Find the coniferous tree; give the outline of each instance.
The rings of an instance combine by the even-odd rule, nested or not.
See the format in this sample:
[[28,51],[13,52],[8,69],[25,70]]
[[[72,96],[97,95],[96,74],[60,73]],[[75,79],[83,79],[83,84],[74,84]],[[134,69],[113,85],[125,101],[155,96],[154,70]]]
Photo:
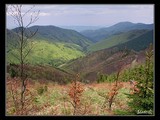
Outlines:
[[136,68],[135,73],[135,78],[134,78],[137,82],[137,83],[134,88],[132,94],[128,94],[128,97],[132,100],[127,104],[131,107],[131,111],[135,114],[153,114],[154,95],[153,77],[153,54],[152,45],[150,45],[150,47],[148,51],[146,51],[146,61],[144,66],[139,66],[141,67]]

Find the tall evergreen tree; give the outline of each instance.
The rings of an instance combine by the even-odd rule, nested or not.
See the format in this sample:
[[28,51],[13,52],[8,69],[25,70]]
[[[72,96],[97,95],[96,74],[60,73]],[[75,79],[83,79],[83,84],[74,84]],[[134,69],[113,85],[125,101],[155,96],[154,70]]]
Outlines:
[[128,97],[131,99],[128,104],[131,108],[132,112],[136,114],[153,114],[154,99],[154,95],[153,74],[153,49],[151,44],[150,47],[148,51],[146,51],[146,61],[144,66],[139,66],[141,67],[136,68],[135,72],[135,76],[134,78],[137,82],[137,83],[133,89],[133,90],[132,94],[128,94]]

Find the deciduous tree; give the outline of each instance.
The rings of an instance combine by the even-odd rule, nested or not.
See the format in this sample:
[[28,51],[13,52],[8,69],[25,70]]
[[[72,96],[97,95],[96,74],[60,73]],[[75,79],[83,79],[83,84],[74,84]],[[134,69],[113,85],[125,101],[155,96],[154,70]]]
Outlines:
[[[39,19],[39,12],[41,11],[33,11],[33,8],[36,6],[33,6],[27,10],[26,11],[22,8],[25,6],[21,5],[8,5],[7,8],[7,14],[9,14],[13,19],[16,26],[17,24],[16,34],[17,38],[16,40],[9,43],[8,43],[11,49],[6,52],[12,52],[12,50],[17,50],[11,54],[18,60],[18,62],[20,65],[19,71],[20,73],[19,75],[22,83],[21,84],[21,100],[20,100],[22,112],[21,114],[23,114],[24,103],[25,99],[25,94],[24,94],[26,90],[27,82],[27,75],[25,71],[24,65],[27,63],[27,59],[26,59],[29,54],[33,48],[33,43],[31,42],[30,41],[33,36],[37,33],[38,29],[34,31],[32,31],[29,29],[28,28]],[[29,21],[25,22],[27,21],[24,20],[30,18]]]

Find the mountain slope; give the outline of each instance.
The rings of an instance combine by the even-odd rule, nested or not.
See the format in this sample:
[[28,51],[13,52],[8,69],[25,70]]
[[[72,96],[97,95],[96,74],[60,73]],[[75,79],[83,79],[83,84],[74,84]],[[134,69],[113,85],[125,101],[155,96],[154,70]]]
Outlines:
[[118,33],[126,32],[132,30],[136,30],[134,29],[140,30],[144,29],[151,30],[153,29],[153,24],[149,24],[137,23],[137,24],[129,22],[121,22],[119,23],[118,23],[114,25],[109,27],[103,28],[96,30],[89,30],[83,31],[80,33],[93,41],[93,42],[97,42],[109,37],[115,34],[120,34]]
[[120,49],[132,49],[136,51],[138,51],[146,49],[148,46],[148,45],[152,43],[153,45],[153,30],[149,31],[136,38],[132,40],[121,44],[114,47],[118,47]]
[[[127,32],[126,32],[116,35],[113,36],[96,43],[88,47],[88,51],[92,51],[91,52],[107,48],[109,48],[123,44],[123,46],[127,46],[126,47],[131,49],[138,50],[145,49],[149,44],[150,43],[153,41],[153,31],[145,30],[132,30]],[[128,44],[126,43],[129,42]],[[144,47],[142,47],[143,45]],[[127,44],[124,44],[125,43]],[[135,44],[132,44],[133,43]]]
[[[34,44],[34,47],[29,55],[28,54],[27,61],[31,64],[36,64],[47,65],[57,66],[66,62],[72,59],[75,59],[81,56],[84,56],[84,53],[80,50],[83,49],[79,46],[75,44],[71,43],[56,43],[45,41],[41,41],[43,40],[35,41],[35,40],[31,43]],[[18,53],[16,49],[13,49],[12,51],[7,54],[8,63],[9,62],[14,63],[18,63],[17,59],[12,55],[17,53],[18,56]]]
[[67,64],[65,64],[60,68],[71,73],[80,73],[83,78],[84,81],[88,81],[92,82],[96,80],[97,80],[97,74],[100,73],[107,74],[109,75],[116,72],[121,68],[124,69],[133,65],[137,64],[137,60],[139,64],[140,63],[144,61],[145,61],[145,53],[144,51],[136,53],[136,52],[129,50],[119,50],[116,48],[109,48],[111,49],[106,49],[98,51],[91,53],[86,56],[76,60],[72,61],[71,61]]
[[[92,42],[88,39],[79,33],[73,30],[65,29],[60,28],[55,26],[33,26],[27,29],[29,30],[25,33],[28,34],[30,30],[31,31],[36,31],[38,28],[38,30],[37,34],[32,38],[39,40],[39,39],[43,40],[42,39],[55,42],[64,42],[77,44],[81,46],[81,47],[85,47],[91,44]],[[19,28],[16,28],[12,30],[15,31],[15,32],[19,30]]]
[[[51,26],[51,29],[52,30],[48,29],[49,27],[40,27],[39,31],[34,38],[30,39],[30,41],[32,41],[34,45],[33,49],[32,50],[27,59],[30,64],[48,64],[53,66],[57,66],[62,64],[72,59],[75,59],[81,56],[85,56],[84,55],[83,51],[85,47],[84,48],[81,46],[85,45],[83,46],[90,44],[89,42],[85,41],[85,37],[82,41],[83,35],[82,37],[74,31],[73,30],[73,35],[71,34],[72,32],[71,30],[65,30],[62,32],[63,31],[59,28],[58,28]],[[16,28],[13,30],[8,30],[8,28],[6,32],[7,34],[7,62],[12,63],[18,63],[18,60],[12,55],[18,55],[18,53],[16,49],[12,44],[16,44],[17,43],[18,35],[16,32],[20,29]],[[64,35],[65,37],[59,37],[59,39],[54,38],[56,33],[54,33],[52,40],[49,35],[51,34],[51,36],[52,36],[51,32],[54,32],[53,28],[55,28],[55,31],[58,33],[56,34],[63,34],[61,33],[66,32],[65,34],[69,37],[73,37],[73,42],[71,41],[67,41],[68,40],[71,40],[68,38],[67,40],[66,36]],[[30,27],[26,33],[27,35],[29,32],[29,30],[34,31],[35,31],[37,27]],[[62,40],[66,38],[66,40],[66,41],[65,41]],[[78,41],[74,41],[75,38]],[[80,37],[76,37],[79,35]],[[29,42],[28,46],[30,44]],[[44,28],[46,29],[41,29]],[[59,33],[58,32],[59,29]]]
[[62,28],[76,30],[78,32],[80,32],[86,30],[94,30],[102,28],[99,26],[59,26]]
[[[45,82],[46,80],[55,82],[59,84],[65,84],[71,81],[73,77],[73,75],[59,69],[46,65],[45,66],[41,65],[36,65],[38,66],[32,65],[27,65],[29,64],[25,65],[27,64],[24,65],[25,74],[28,74],[28,78],[32,79],[33,80],[37,80],[35,81],[40,80],[41,82]],[[10,73],[10,70],[13,69],[17,72],[18,72],[20,71],[16,68],[19,68],[19,65],[12,64],[8,64],[7,67],[7,73],[11,74]],[[18,77],[18,74],[17,75]]]

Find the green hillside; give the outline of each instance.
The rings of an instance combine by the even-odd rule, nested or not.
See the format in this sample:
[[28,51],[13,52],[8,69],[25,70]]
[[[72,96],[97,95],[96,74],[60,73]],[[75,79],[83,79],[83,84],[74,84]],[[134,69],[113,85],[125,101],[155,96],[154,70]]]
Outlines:
[[129,41],[134,41],[134,39],[139,37],[149,31],[147,30],[133,30],[128,32],[127,32],[116,35],[113,36],[103,40],[92,45],[88,47],[88,51],[90,52],[97,51],[103,49],[109,48]]
[[12,46],[17,44],[16,39],[18,39],[18,37],[16,33],[14,31],[7,29],[6,32],[6,44],[7,42],[6,47],[6,51],[8,52],[12,49],[9,47],[14,47]]
[[[55,26],[33,26],[29,28],[28,28],[25,33],[26,34],[30,34],[30,30],[32,32],[38,30],[38,31],[34,37],[33,38],[37,40],[43,40],[41,39],[54,42],[61,42],[72,43],[82,46],[80,47],[85,47],[90,45],[92,42],[88,39],[76,31],[67,29],[60,28]],[[15,32],[18,32],[20,28],[16,28],[12,30]]]
[[103,39],[108,38],[115,34],[120,34],[120,33],[129,31],[134,30],[144,30],[142,29],[152,30],[153,28],[153,24],[149,24],[137,23],[125,22],[121,22],[119,23],[118,23],[109,27],[106,27],[95,30],[86,30],[81,32],[81,34],[92,40],[93,42],[97,42],[103,40]]
[[146,49],[150,43],[153,43],[153,30],[149,31],[138,37],[132,40],[116,46],[121,49],[127,48],[128,49],[132,49],[136,51],[138,51]]
[[[43,27],[38,29],[39,31],[33,39],[29,41],[33,41],[34,47],[27,59],[27,62],[31,64],[40,64],[44,65],[48,64],[53,66],[57,66],[62,64],[70,60],[75,59],[81,56],[85,56],[84,55],[83,51],[85,47],[84,46],[89,44],[85,38],[83,42],[82,37],[76,37],[80,34],[77,32],[77,33],[71,30],[63,30],[63,29],[51,26],[51,30],[50,27]],[[18,53],[13,44],[17,44],[18,34],[18,28],[13,29],[15,30],[8,30],[8,28],[6,32],[7,34],[7,62],[12,63],[18,63],[18,60],[12,55],[18,55]],[[59,39],[56,39],[55,36],[61,35],[64,32],[66,32],[64,36],[65,37],[61,36],[57,37]],[[35,27],[31,27],[33,31],[37,28]],[[70,40],[72,40],[75,42],[70,41],[69,41],[72,36],[74,38]],[[52,33],[50,32],[55,32],[53,31],[57,31],[57,33]],[[54,36],[53,38],[51,38],[49,37],[53,35]],[[25,34],[29,34],[29,31],[28,33],[26,32]],[[70,37],[68,37],[67,39],[66,35]],[[47,29],[42,29],[42,28],[46,28]],[[73,34],[70,33],[74,32],[73,33]],[[63,40],[66,39],[66,41]],[[79,41],[80,43],[77,42]],[[59,33],[58,31],[59,29]]]
[[[92,71],[96,70],[100,70],[103,69],[104,64],[108,58],[108,57],[112,56],[113,53],[118,54],[119,48],[126,48],[135,50],[139,51],[140,50],[144,50],[149,44],[149,43],[153,42],[153,31],[145,30],[133,30],[126,32],[115,34],[111,37],[107,38],[102,41],[93,44],[86,38],[82,35],[75,31],[71,30],[63,29],[53,26],[34,26],[29,29],[34,31],[34,30],[38,28],[38,32],[32,41],[34,45],[34,47],[27,59],[27,63],[34,65],[49,65],[57,67],[62,68],[69,71],[69,72],[78,71],[79,68],[82,71],[88,70],[85,74],[89,74],[93,72],[93,74],[96,74]],[[12,50],[8,52],[7,53],[7,62],[10,63],[18,63],[18,60],[12,55],[14,54],[18,55],[17,49],[13,49],[9,46],[8,42],[13,43],[18,38],[15,32],[17,28],[13,30],[7,30],[7,49]],[[86,57],[83,59],[85,55],[84,50],[87,49],[90,54]],[[75,61],[73,60],[81,61],[79,62],[71,63]],[[86,69],[81,69],[81,65],[82,66]],[[101,53],[97,51],[102,50]],[[116,50],[113,48],[115,46]],[[107,49],[106,50],[103,51],[103,49]],[[111,51],[109,50],[108,49],[111,49]],[[78,66],[80,67],[75,67]],[[113,71],[115,70],[110,70]]]
[[[43,65],[48,64],[53,66],[57,66],[66,62],[72,59],[75,59],[81,56],[84,56],[84,53],[81,51],[82,49],[83,48],[78,45],[71,43],[65,43],[55,42],[55,43],[42,40],[40,41],[41,40],[37,41],[35,40],[33,41],[34,47],[29,56],[28,57],[27,61],[31,64],[39,64]],[[7,54],[7,61],[12,63],[16,63],[18,62],[17,59],[11,54],[14,53],[14,54],[16,53],[18,54],[16,50],[13,49],[12,51]]]

